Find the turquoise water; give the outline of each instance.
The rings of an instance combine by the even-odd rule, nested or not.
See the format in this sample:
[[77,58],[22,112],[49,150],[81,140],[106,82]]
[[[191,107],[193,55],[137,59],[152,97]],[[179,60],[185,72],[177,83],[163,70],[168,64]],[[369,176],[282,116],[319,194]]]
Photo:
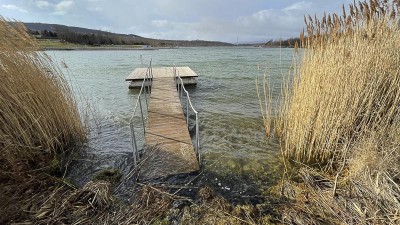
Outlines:
[[243,185],[235,186],[235,182],[242,181],[250,185],[252,189],[273,183],[282,172],[279,146],[266,140],[259,107],[255,82],[257,76],[263,74],[263,68],[270,67],[268,74],[275,89],[273,96],[277,97],[282,79],[287,73],[292,61],[293,49],[285,49],[242,47],[204,47],[200,48],[186,48],[139,51],[50,51],[46,53],[57,62],[63,62],[67,65],[66,76],[76,93],[83,97],[85,101],[80,98],[81,109],[90,116],[91,132],[85,151],[69,175],[78,178],[83,184],[96,172],[107,167],[118,167],[126,173],[131,167],[131,151],[129,121],[137,96],[137,91],[129,90],[124,78],[134,69],[141,66],[140,56],[142,55],[145,65],[152,58],[154,67],[163,66],[190,66],[199,76],[197,86],[189,89],[192,102],[199,114],[200,122],[200,143],[203,160],[203,182],[227,192],[243,193]]

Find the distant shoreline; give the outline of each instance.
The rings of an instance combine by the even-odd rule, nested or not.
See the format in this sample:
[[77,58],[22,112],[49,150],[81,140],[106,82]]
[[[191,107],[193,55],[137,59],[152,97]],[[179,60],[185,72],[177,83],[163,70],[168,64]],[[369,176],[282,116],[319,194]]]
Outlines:
[[259,49],[264,49],[285,48],[291,48],[293,47],[267,46],[256,46],[244,45],[240,45],[238,46],[200,46],[170,47],[154,47],[144,48],[122,47],[113,47],[109,46],[91,47],[83,47],[85,46],[79,47],[42,47],[41,50],[44,51],[108,51],[150,51],[154,50],[173,49],[185,48],[198,47],[227,47],[232,48],[239,47],[243,47]]
[[92,51],[103,50],[101,51],[108,50],[112,50],[131,51],[147,51],[151,50],[168,49],[173,49],[171,48],[137,48],[119,47],[43,47],[42,50],[47,51],[73,51],[88,50]]

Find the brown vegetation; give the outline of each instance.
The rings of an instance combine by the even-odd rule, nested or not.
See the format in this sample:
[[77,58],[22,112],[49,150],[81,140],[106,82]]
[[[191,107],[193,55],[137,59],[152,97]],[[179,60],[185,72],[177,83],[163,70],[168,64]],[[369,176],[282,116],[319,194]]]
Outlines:
[[62,75],[55,68],[48,57],[44,54],[36,52],[37,43],[31,39],[21,24],[12,26],[4,20],[0,20],[0,103],[1,107],[0,114],[0,149],[1,172],[15,172],[41,168],[49,165],[52,160],[58,160],[60,155],[65,153],[69,147],[85,140],[85,129],[81,122],[73,95]]
[[56,178],[52,178],[48,175],[56,171],[65,154],[78,143],[85,141],[86,137],[85,128],[81,122],[74,97],[65,80],[45,54],[35,51],[38,45],[27,33],[23,25],[14,23],[13,26],[0,17],[0,137],[0,179],[1,183],[0,190],[0,224],[12,220],[23,220],[28,213],[36,207],[34,202],[46,199],[47,190],[55,190]]
[[[282,183],[282,194],[295,202],[291,206],[283,208],[284,220],[289,223],[297,223],[318,224],[322,222],[338,224],[398,224],[400,220],[400,189],[399,185],[400,159],[400,59],[399,55],[400,49],[399,13],[400,5],[398,1],[388,1],[372,0],[352,4],[347,12],[343,6],[343,15],[326,15],[320,20],[310,17],[306,19],[307,33],[301,35],[303,48],[302,57],[296,57],[295,69],[284,86],[282,106],[278,110],[274,120],[268,109],[263,111],[267,130],[273,130],[276,137],[280,140],[282,152],[287,168],[287,176],[300,178],[300,183],[286,181]],[[300,172],[295,171],[300,168]]]

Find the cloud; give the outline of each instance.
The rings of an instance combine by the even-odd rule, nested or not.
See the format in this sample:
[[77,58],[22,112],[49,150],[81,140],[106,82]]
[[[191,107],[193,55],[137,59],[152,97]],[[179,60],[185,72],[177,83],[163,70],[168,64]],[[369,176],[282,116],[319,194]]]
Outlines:
[[[309,1],[301,1],[293,2],[279,7],[268,7],[269,5],[252,10],[248,10],[246,14],[242,12],[234,16],[219,16],[220,14],[211,15],[192,20],[178,16],[168,16],[163,10],[157,17],[164,17],[168,19],[138,20],[133,20],[133,24],[130,24],[130,30],[136,34],[147,37],[171,39],[186,39],[193,40],[197,39],[225,41],[235,43],[238,39],[242,41],[251,41],[260,42],[272,39],[287,38],[298,37],[304,26],[303,18],[304,14],[328,10],[322,3]],[[239,12],[241,10],[234,9]]]
[[275,38],[281,36],[277,33],[284,31],[295,31],[301,28],[303,23],[302,16],[298,16],[283,10],[275,10],[270,9],[266,10],[261,10],[251,15],[241,17],[237,19],[236,24],[240,30],[249,33],[259,34],[264,33],[274,34]]
[[240,16],[232,20],[226,20],[219,18],[206,18],[193,22],[186,22],[163,20],[153,20],[147,25],[143,24],[134,26],[130,28],[140,36],[168,39],[183,39],[194,40],[198,39],[227,41],[232,43],[236,42],[237,38],[243,41],[266,41],[270,39],[289,38],[298,36],[303,26],[303,13],[294,12],[294,6],[292,10],[281,9],[263,9],[248,15]]
[[244,0],[200,0],[196,1],[178,0],[149,0],[143,1],[131,0],[6,0],[0,0],[0,15],[28,22],[35,21],[49,23],[54,23],[99,29],[98,28],[106,25],[105,30],[121,33],[131,33],[150,38],[219,40],[236,43],[238,37],[240,42],[263,41],[282,38],[297,37],[304,26],[304,15],[313,15],[322,16],[324,11],[328,12],[341,12],[341,4],[351,4],[354,0],[327,0],[323,1],[309,0],[272,0],[266,1],[256,0],[252,1]]
[[52,3],[51,5],[48,1],[40,0],[35,2],[37,7],[41,9],[45,9],[51,7],[52,7]]
[[166,20],[154,20],[150,23],[155,27],[160,28],[164,28],[170,25],[170,23]]
[[54,6],[54,10],[56,10],[52,13],[55,15],[64,15],[68,13],[73,7],[75,3],[74,1],[70,0],[64,0]]
[[307,10],[307,9],[311,8],[312,4],[312,2],[301,1],[296,3],[295,3],[284,8],[282,11],[286,11],[286,12],[294,10],[297,11]]
[[28,11],[15,5],[9,4],[3,4],[2,7],[7,9],[17,11],[23,13],[28,13]]
[[102,12],[103,10],[103,8],[96,6],[98,7],[91,7],[87,8],[88,11],[95,12]]
[[[63,0],[56,4],[50,2],[45,0],[39,0],[35,2],[37,8],[44,10],[45,9],[49,9],[53,10],[52,15],[64,15],[66,14],[74,7],[75,3],[73,0]],[[94,10],[92,11],[99,10],[99,9],[100,8],[96,7],[92,9]]]

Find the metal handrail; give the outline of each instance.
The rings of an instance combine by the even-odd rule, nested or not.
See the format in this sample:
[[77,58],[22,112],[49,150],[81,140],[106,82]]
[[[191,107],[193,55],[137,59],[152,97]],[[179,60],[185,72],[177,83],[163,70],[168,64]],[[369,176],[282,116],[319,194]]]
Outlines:
[[142,105],[141,98],[142,93],[144,93],[145,103],[146,101],[146,108],[148,112],[148,98],[150,97],[151,91],[151,87],[153,79],[152,66],[152,60],[150,60],[149,65],[146,71],[146,75],[143,81],[134,109],[132,115],[130,119],[131,137],[131,142],[133,150],[134,167],[135,166],[136,166],[139,159],[139,151],[137,146],[137,142],[135,133],[135,129],[133,120],[136,113],[136,111],[139,105],[140,110],[143,128],[143,136],[145,136],[146,129],[145,126],[145,119],[143,113],[143,109]]
[[182,78],[181,78],[177,72],[175,64],[173,68],[174,78],[175,80],[177,85],[178,95],[180,98],[181,103],[182,103],[183,97],[183,92],[185,92],[186,96],[186,120],[188,128],[189,128],[189,105],[192,110],[195,114],[195,122],[196,126],[195,139],[195,154],[197,155],[198,161],[199,163],[201,159],[200,151],[199,150],[200,146],[199,141],[199,128],[198,113],[194,108],[190,99],[190,97],[188,92],[184,87]]

